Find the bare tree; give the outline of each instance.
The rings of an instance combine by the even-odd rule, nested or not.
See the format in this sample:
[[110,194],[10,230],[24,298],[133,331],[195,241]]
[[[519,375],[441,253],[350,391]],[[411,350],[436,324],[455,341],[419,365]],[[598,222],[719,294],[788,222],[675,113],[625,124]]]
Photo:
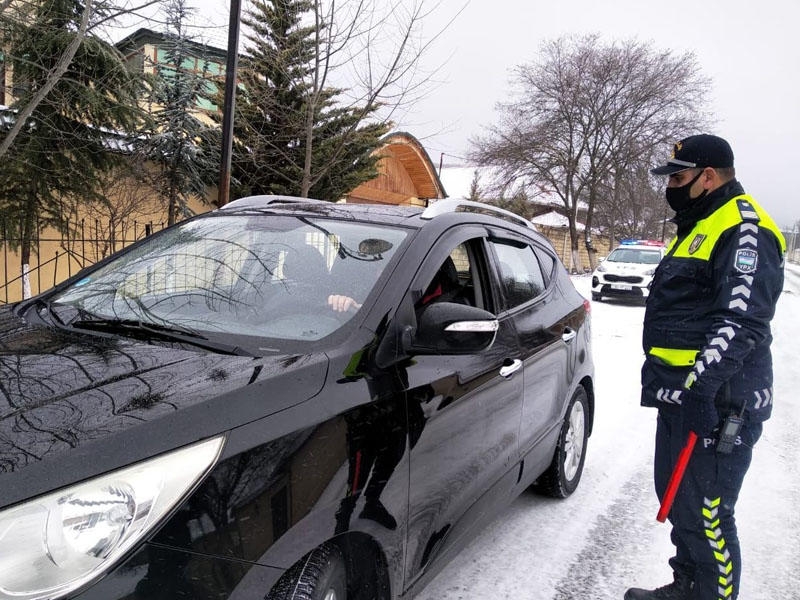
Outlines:
[[3,18],[3,45],[11,50],[5,56],[13,72],[15,97],[3,120],[16,135],[10,152],[0,161],[0,214],[7,218],[19,244],[24,296],[28,294],[28,272],[33,239],[40,228],[48,226],[65,231],[64,208],[68,199],[88,199],[97,193],[96,180],[121,160],[121,153],[110,151],[112,147],[125,147],[127,135],[141,127],[146,116],[136,102],[144,87],[142,78],[128,69],[117,50],[94,35],[86,34],[96,4],[86,3],[86,11],[70,0],[39,0],[13,8],[31,9],[23,23]]
[[489,128],[487,135],[473,139],[473,157],[479,164],[496,166],[505,184],[520,180],[554,193],[561,201],[569,224],[573,270],[581,271],[577,224],[579,213],[586,211],[585,243],[591,256],[591,234],[594,211],[601,202],[601,192],[611,190],[628,176],[628,171],[653,153],[654,149],[703,125],[708,117],[700,112],[709,85],[700,77],[696,60],[691,53],[676,56],[670,51],[657,52],[637,41],[602,43],[598,34],[579,37],[563,37],[543,44],[539,62],[517,66],[513,81],[519,99],[498,105],[501,120]]
[[[39,105],[54,88],[62,77],[66,74],[80,47],[89,32],[113,22],[123,16],[134,15],[140,11],[162,0],[145,0],[140,3],[132,3],[128,0],[84,0],[79,21],[68,44],[61,52],[55,65],[40,65],[45,75],[42,79],[43,83],[26,102],[15,110],[14,123],[0,142],[0,157],[5,155],[30,117]],[[5,33],[10,29],[22,26],[29,28],[33,14],[42,3],[35,0],[3,0],[0,4],[0,31],[3,35],[0,39],[0,47],[8,54],[5,58],[9,62],[20,59],[13,54],[13,48],[9,48]]]
[[592,228],[612,240],[626,238],[644,238],[665,240],[667,233],[669,208],[661,192],[653,188],[649,167],[652,161],[643,161],[640,165],[623,173],[615,170],[609,184],[603,184],[598,191],[598,203],[593,214]]
[[[131,155],[130,162],[125,162],[99,180],[99,197],[88,203],[72,206],[72,213],[76,222],[79,215],[86,220],[96,243],[93,247],[94,255],[82,257],[89,263],[96,262],[120,249],[135,237],[143,235],[147,232],[149,224],[155,221],[159,229],[166,225],[163,221],[163,204],[159,191],[149,185],[151,178],[144,175],[149,167],[136,161],[137,157]],[[142,225],[131,232],[131,222]]]
[[[421,62],[446,26],[427,38],[423,34],[423,23],[442,5],[440,0],[321,0],[314,0],[313,12],[316,23],[314,70],[309,74],[311,82],[306,113],[306,153],[301,190],[303,195],[336,164],[345,151],[350,137],[360,124],[377,114],[382,122],[389,125],[397,113],[406,110],[429,92],[432,86],[432,74],[421,71]],[[324,162],[312,172],[311,152],[314,144],[313,116],[332,77],[338,85],[347,85],[348,104],[342,103],[343,108],[353,111],[357,118]],[[347,69],[343,79],[340,72]]]
[[432,73],[422,72],[422,60],[441,31],[425,37],[422,30],[423,23],[440,4],[425,0],[256,0],[242,21],[249,30],[250,45],[242,63],[241,103],[237,97],[236,143],[232,172],[243,193],[290,193],[335,198],[373,176],[376,158],[372,153],[400,110],[406,110],[432,87]]
[[88,29],[89,19],[92,14],[93,8],[92,0],[87,0],[74,36],[62,53],[53,67],[49,70],[48,75],[41,86],[25,105],[17,111],[15,122],[8,133],[0,143],[0,158],[5,154],[35,109],[41,102],[53,89],[57,83],[67,71],[85,36]]

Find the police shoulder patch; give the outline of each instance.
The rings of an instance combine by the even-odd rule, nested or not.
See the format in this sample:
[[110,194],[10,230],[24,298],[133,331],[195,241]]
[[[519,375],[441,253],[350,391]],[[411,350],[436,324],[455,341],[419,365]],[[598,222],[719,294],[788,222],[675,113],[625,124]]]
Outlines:
[[696,234],[692,240],[688,249],[688,254],[694,254],[699,248],[703,242],[706,238],[706,234]]
[[734,267],[735,265],[736,270],[742,273],[750,273],[756,270],[758,258],[758,253],[756,250],[748,249],[738,249],[735,256]]

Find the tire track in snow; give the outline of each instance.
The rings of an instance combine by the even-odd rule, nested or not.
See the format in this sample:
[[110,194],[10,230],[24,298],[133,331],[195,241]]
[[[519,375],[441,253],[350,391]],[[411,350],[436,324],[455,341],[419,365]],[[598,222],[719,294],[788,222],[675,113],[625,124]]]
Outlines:
[[651,556],[653,537],[669,535],[654,527],[652,509],[654,494],[651,471],[641,470],[636,473],[622,487],[618,496],[604,514],[598,516],[588,538],[591,542],[582,549],[563,578],[556,586],[556,593],[552,600],[574,600],[584,598],[611,599],[621,598],[625,588],[639,579],[642,565],[634,562],[639,557]]

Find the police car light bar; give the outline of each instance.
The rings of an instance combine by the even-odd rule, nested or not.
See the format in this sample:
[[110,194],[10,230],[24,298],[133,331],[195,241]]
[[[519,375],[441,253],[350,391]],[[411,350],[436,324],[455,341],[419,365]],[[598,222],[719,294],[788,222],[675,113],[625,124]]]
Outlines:
[[664,242],[657,240],[633,239],[624,239],[620,241],[620,245],[633,245],[654,246],[659,247],[666,246]]

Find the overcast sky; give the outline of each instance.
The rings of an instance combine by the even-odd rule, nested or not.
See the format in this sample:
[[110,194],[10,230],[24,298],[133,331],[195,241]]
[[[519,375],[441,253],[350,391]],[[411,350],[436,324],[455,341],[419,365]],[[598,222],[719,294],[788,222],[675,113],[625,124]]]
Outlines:
[[[424,145],[434,163],[459,164],[468,149],[468,140],[496,118],[494,106],[510,92],[509,77],[513,66],[534,61],[542,41],[568,34],[601,33],[606,41],[634,38],[659,50],[690,51],[695,54],[702,73],[711,81],[711,108],[718,123],[711,132],[726,138],[732,144],[739,181],[773,216],[780,226],[791,226],[800,216],[796,171],[800,170],[800,46],[798,42],[799,0],[701,0],[691,3],[670,3],[641,0],[445,0],[425,25],[425,35],[435,33],[455,15],[455,20],[436,41],[427,61],[431,68],[445,62],[437,77],[442,82],[396,126],[416,136]],[[226,26],[228,0],[196,0],[196,4],[217,16],[210,21]],[[228,41],[217,30],[217,44],[224,46]]]

